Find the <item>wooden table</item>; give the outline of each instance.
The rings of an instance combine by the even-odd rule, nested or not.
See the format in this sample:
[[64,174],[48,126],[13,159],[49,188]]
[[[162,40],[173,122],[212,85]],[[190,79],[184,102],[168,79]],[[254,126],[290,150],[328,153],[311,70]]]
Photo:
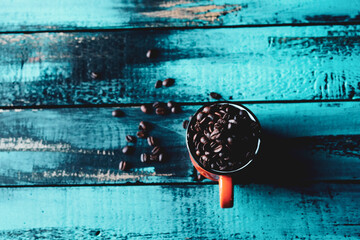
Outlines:
[[[360,239],[360,101],[360,20],[359,16],[360,2],[351,0],[287,1],[268,0],[258,1],[191,0],[187,1],[65,0],[2,0],[0,10],[0,186],[0,239],[288,239]],[[181,123],[203,104],[211,100],[208,94],[213,91],[220,93],[224,99],[244,104],[257,115],[263,127],[264,139],[261,159],[236,179],[234,209],[220,209],[217,184],[209,180],[197,181],[185,145],[185,134]],[[168,161],[163,163],[140,163],[140,154],[151,150],[145,140],[138,139],[134,155],[126,156],[121,151],[127,134],[134,135],[141,119],[153,123],[152,135],[159,138],[169,155]],[[171,100],[181,103],[184,112],[165,116],[141,113],[139,106],[144,103]],[[177,81],[173,87],[154,89],[155,81],[171,77]],[[112,117],[111,113],[119,106],[126,115],[120,118]],[[158,49],[158,58],[146,58],[147,49]],[[127,161],[132,167],[126,171],[119,171],[119,161]]]

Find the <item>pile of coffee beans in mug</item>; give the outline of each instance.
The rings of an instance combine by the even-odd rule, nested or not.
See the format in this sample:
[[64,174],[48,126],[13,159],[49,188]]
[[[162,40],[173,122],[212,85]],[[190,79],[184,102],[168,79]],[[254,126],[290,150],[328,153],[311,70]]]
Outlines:
[[257,122],[252,120],[246,110],[240,109],[226,103],[224,104],[215,104],[202,107],[194,117],[189,126],[187,136],[192,154],[205,169],[224,171],[231,171],[240,168],[253,159],[258,143],[260,132],[260,126]]

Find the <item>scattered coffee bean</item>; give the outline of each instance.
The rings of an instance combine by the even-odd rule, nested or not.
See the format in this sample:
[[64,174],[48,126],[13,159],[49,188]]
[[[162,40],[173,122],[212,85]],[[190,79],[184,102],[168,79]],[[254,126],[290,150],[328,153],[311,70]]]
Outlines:
[[149,136],[147,139],[147,141],[150,147],[151,146],[156,146],[158,144],[158,140],[152,136]]
[[152,150],[152,154],[156,155],[162,152],[162,151],[161,147],[157,146],[155,146]]
[[163,162],[167,159],[166,158],[164,153],[160,153],[158,156],[158,160],[159,162]]
[[143,105],[141,105],[141,111],[147,114],[151,113],[152,111],[152,109],[149,105],[145,104]]
[[170,101],[167,103],[167,107],[171,109],[172,108],[176,106],[177,106],[175,102],[171,101]]
[[162,102],[154,102],[152,106],[154,107],[152,108],[156,108],[165,107],[166,104]]
[[175,79],[171,78],[168,78],[166,79],[162,82],[163,86],[168,87],[172,86],[175,82]]
[[147,132],[143,130],[141,130],[137,132],[137,137],[142,138],[146,138],[147,136]]
[[141,163],[142,162],[146,163],[144,162],[149,162],[150,158],[149,154],[145,153],[142,153],[140,156]]
[[116,117],[120,117],[124,116],[124,112],[122,110],[118,109],[117,109],[112,112],[112,116]]
[[141,121],[139,124],[138,129],[140,130],[149,131],[151,128],[151,124],[149,122]]
[[128,155],[134,153],[135,149],[133,146],[126,146],[122,148],[122,151],[123,153]]
[[189,123],[189,120],[184,120],[182,124],[183,128],[186,129]]
[[147,51],[146,56],[148,58],[154,58],[158,57],[159,53],[159,51],[155,49],[151,49]]
[[205,116],[205,114],[201,112],[199,112],[196,117],[197,121],[201,121]]
[[90,77],[93,79],[99,79],[100,77],[100,73],[96,72],[91,72]]
[[167,114],[167,110],[165,108],[161,107],[160,107],[156,109],[156,114],[159,115],[166,115]]
[[127,142],[134,143],[137,141],[136,137],[131,135],[127,135],[126,138]]
[[179,106],[175,106],[171,108],[171,112],[177,114],[175,113],[180,113],[181,111],[181,107]]
[[126,170],[127,166],[127,165],[126,161],[120,161],[119,166],[119,170],[124,171]]
[[223,97],[219,94],[215,92],[212,92],[209,94],[211,98],[218,100],[222,98]]
[[162,85],[162,81],[161,80],[157,80],[155,84],[155,88],[160,88]]
[[158,155],[151,154],[149,158],[150,161],[158,161]]

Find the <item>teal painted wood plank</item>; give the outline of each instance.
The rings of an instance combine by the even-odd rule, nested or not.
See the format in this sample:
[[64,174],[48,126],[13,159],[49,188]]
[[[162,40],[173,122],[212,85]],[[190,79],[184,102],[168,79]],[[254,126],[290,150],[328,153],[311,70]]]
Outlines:
[[186,1],[181,0],[163,1],[146,1],[104,0],[100,2],[93,0],[79,0],[75,2],[68,0],[45,0],[40,2],[21,0],[2,0],[0,14],[0,27],[1,31],[71,30],[76,29],[105,29],[153,27],[213,26],[222,26],[266,24],[330,23],[359,22],[359,11],[360,5],[358,1],[322,0],[316,2],[307,0],[301,1],[261,0],[253,1],[219,0],[207,1],[203,0],[199,1],[190,0]]
[[[3,110],[0,114],[0,185],[5,185],[92,184],[119,184],[140,182],[145,184],[160,183],[193,183],[193,169],[189,160],[185,144],[185,132],[182,126],[182,121],[195,112],[199,106],[183,106],[183,113],[161,116],[143,114],[138,107],[122,108],[126,115],[122,118],[111,117],[112,108],[70,108],[39,110]],[[343,102],[339,103],[327,103],[251,104],[247,105],[258,117],[264,129],[264,146],[262,156],[256,164],[237,178],[237,182],[280,182],[285,179],[289,182],[329,180],[359,180],[360,132],[360,116],[359,112],[360,102]],[[143,120],[152,123],[153,129],[150,134],[158,138],[161,145],[165,148],[169,157],[168,162],[148,164],[140,162],[140,153],[152,151],[146,141],[141,139],[135,144],[136,152],[130,156],[126,156],[120,151],[127,143],[125,139],[126,134],[136,135],[138,124]],[[118,171],[118,165],[121,160],[127,161],[132,166],[127,172]]]
[[[113,104],[138,103],[171,100],[182,102],[196,102],[209,100],[208,94],[212,91],[220,92],[226,100],[232,98],[239,101],[350,99],[359,99],[360,93],[359,67],[360,57],[359,26],[313,26],[309,27],[286,27],[222,29],[132,31],[97,33],[58,33],[16,34],[0,35],[0,105],[5,106]],[[157,80],[170,77],[176,79],[175,86],[167,88],[155,89],[154,85]],[[155,59],[146,59],[146,51],[157,47],[162,55]],[[98,79],[91,79],[91,72],[99,73]]]
[[235,186],[235,194],[234,209],[220,209],[218,197],[218,185],[194,186],[179,186],[95,187],[31,188],[0,188],[0,209],[1,213],[0,224],[0,238],[5,239],[27,239],[31,238],[64,239],[204,239],[358,239],[360,235],[358,212],[360,205],[360,184],[318,184],[288,188],[269,185],[255,185]]

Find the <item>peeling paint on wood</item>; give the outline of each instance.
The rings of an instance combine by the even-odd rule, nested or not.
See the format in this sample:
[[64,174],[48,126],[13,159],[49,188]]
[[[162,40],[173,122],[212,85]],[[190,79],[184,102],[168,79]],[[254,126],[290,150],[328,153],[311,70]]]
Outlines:
[[360,228],[358,214],[360,206],[360,184],[319,184],[286,188],[275,185],[251,185],[235,186],[234,192],[235,196],[234,209],[219,209],[218,185],[194,186],[174,186],[98,187],[0,188],[0,205],[0,237],[6,239],[27,239],[31,238],[62,239],[96,239],[96,232],[99,239],[210,239],[356,239],[360,237]]
[[[0,185],[89,184],[118,184],[139,182],[146,183],[186,183],[193,182],[193,169],[188,158],[182,121],[195,112],[199,106],[183,106],[183,113],[162,116],[143,114],[138,107],[121,108],[126,116],[119,118],[112,117],[112,108],[63,108],[34,111],[30,110],[17,111],[11,110],[0,113]],[[263,127],[264,134],[263,157],[247,172],[239,176],[238,182],[248,181],[261,182],[276,182],[286,178],[288,182],[297,181],[340,180],[359,180],[359,173],[360,116],[358,111],[360,102],[341,102],[339,103],[323,103],[251,104],[247,105],[258,117]],[[152,122],[154,129],[149,133],[160,140],[161,146],[165,147],[169,160],[164,163],[145,164],[140,161],[140,153],[152,151],[146,140],[138,139],[135,153],[129,156],[122,154],[121,148],[127,144],[125,137],[128,133],[134,135],[138,130],[138,125],[141,120]],[[118,170],[119,161],[127,161],[130,167],[128,171],[122,172]]]
[[348,0],[320,0],[316,1],[274,0],[256,0],[252,1],[224,0],[214,0],[210,1],[204,0],[140,1],[135,2],[123,0],[102,0],[101,4],[95,0],[79,0],[75,2],[70,0],[43,0],[39,2],[24,0],[2,0],[0,12],[0,31],[21,31],[91,29],[108,29],[154,27],[213,26],[232,26],[236,25],[271,24],[325,23],[359,22],[359,12],[360,6],[358,1]]
[[[260,28],[188,30],[181,31],[167,30],[110,32],[96,33],[44,33],[20,35],[16,34],[0,35],[0,104],[4,106],[110,104],[137,103],[173,100],[183,102],[197,102],[207,100],[210,92],[217,91],[226,99],[263,101],[281,100],[359,99],[360,93],[359,75],[360,49],[359,26],[312,26],[310,27],[282,27]],[[155,81],[169,77],[176,78],[174,87],[154,89]],[[146,59],[146,51],[154,48],[158,49],[161,55],[155,59]],[[96,72],[99,77],[95,79],[91,78],[91,72]]]

